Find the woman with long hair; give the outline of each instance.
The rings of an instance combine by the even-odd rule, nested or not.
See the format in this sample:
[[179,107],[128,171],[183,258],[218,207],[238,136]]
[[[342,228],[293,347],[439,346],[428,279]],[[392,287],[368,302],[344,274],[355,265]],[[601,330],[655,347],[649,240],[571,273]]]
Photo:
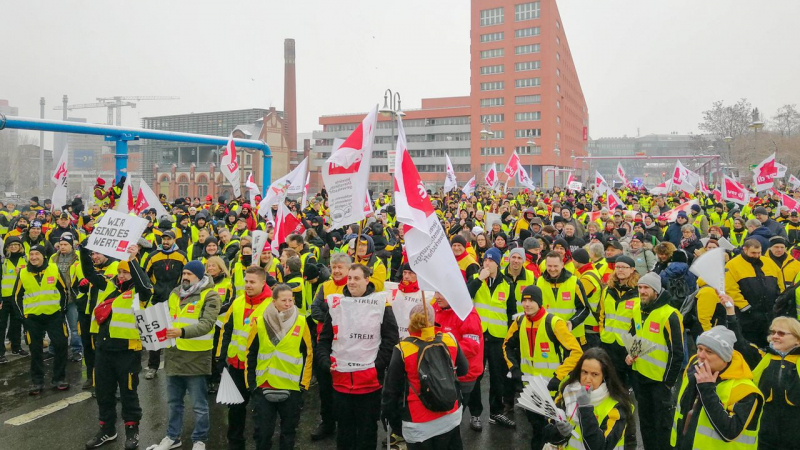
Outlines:
[[551,443],[558,445],[564,445],[568,448],[594,450],[623,448],[625,432],[628,426],[633,427],[633,407],[628,390],[619,379],[611,359],[607,352],[600,348],[591,348],[584,353],[572,371],[561,385],[560,394],[556,399],[557,405],[565,411],[574,430],[569,430],[564,426],[547,425],[556,429],[555,438]]
[[475,240],[476,242],[475,250],[477,258],[476,259],[480,265],[482,264],[484,253],[492,246],[489,242],[485,233],[481,233],[477,235]]

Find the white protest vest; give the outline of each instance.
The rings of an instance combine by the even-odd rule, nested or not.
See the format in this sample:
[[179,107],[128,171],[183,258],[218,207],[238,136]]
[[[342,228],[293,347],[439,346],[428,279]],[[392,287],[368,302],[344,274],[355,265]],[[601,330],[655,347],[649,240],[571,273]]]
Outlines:
[[354,372],[372,368],[378,352],[381,341],[381,327],[385,306],[385,295],[381,293],[372,293],[365,297],[346,297],[341,294],[332,294],[327,297],[334,335],[332,345],[332,360],[335,364],[334,369],[339,372]]
[[[410,293],[405,293],[396,288],[385,291],[387,297],[387,301],[391,304],[393,313],[397,322],[399,334],[401,340],[409,336],[408,327],[410,320],[410,315],[412,308],[422,302],[422,291]],[[430,301],[433,297],[433,292],[426,291],[425,296],[426,300]]]

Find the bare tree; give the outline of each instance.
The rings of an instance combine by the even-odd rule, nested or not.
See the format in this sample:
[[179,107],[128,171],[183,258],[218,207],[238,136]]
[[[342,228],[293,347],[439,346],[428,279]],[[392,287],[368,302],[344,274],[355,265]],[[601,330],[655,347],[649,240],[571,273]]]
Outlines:
[[744,98],[733,105],[726,106],[723,101],[718,101],[713,104],[711,109],[703,112],[703,121],[698,126],[700,130],[712,135],[719,140],[729,137],[736,138],[748,132],[751,121],[752,106],[748,100]]
[[777,113],[772,118],[772,128],[782,136],[788,137],[797,132],[800,131],[800,114],[796,108],[796,104],[787,104],[778,109]]

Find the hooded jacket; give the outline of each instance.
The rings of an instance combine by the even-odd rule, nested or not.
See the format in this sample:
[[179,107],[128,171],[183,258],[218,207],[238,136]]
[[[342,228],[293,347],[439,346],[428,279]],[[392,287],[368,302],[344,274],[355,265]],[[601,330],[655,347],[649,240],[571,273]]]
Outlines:
[[150,278],[153,285],[153,293],[152,302],[153,304],[167,301],[170,293],[175,287],[179,285],[184,265],[187,263],[187,258],[185,253],[177,248],[177,244],[173,244],[171,248],[167,250],[160,246],[149,255],[144,265],[145,271]]

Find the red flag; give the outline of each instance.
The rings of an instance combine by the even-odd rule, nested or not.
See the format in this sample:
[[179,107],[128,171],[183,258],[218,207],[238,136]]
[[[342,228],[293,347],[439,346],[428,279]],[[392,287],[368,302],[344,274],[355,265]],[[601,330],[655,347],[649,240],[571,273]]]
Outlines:
[[749,192],[745,186],[733,179],[725,176],[723,181],[722,200],[746,205],[749,201]]
[[285,242],[287,236],[291,234],[299,234],[304,233],[305,229],[300,220],[288,209],[284,203],[280,203],[278,213],[276,218],[274,235],[272,243],[272,246],[277,249],[281,243]]
[[491,188],[494,188],[498,181],[497,177],[496,164],[492,162],[492,166],[486,174],[485,179],[486,184]]
[[[146,209],[149,209],[150,205],[146,197],[142,191],[141,187],[136,197],[136,201],[131,209],[138,215]],[[133,197],[128,197],[131,198]]]
[[712,193],[715,200],[715,201],[720,202],[722,201],[722,194],[719,189],[715,189]]
[[519,169],[520,163],[520,159],[515,150],[511,156],[503,172],[509,177],[514,177]]

